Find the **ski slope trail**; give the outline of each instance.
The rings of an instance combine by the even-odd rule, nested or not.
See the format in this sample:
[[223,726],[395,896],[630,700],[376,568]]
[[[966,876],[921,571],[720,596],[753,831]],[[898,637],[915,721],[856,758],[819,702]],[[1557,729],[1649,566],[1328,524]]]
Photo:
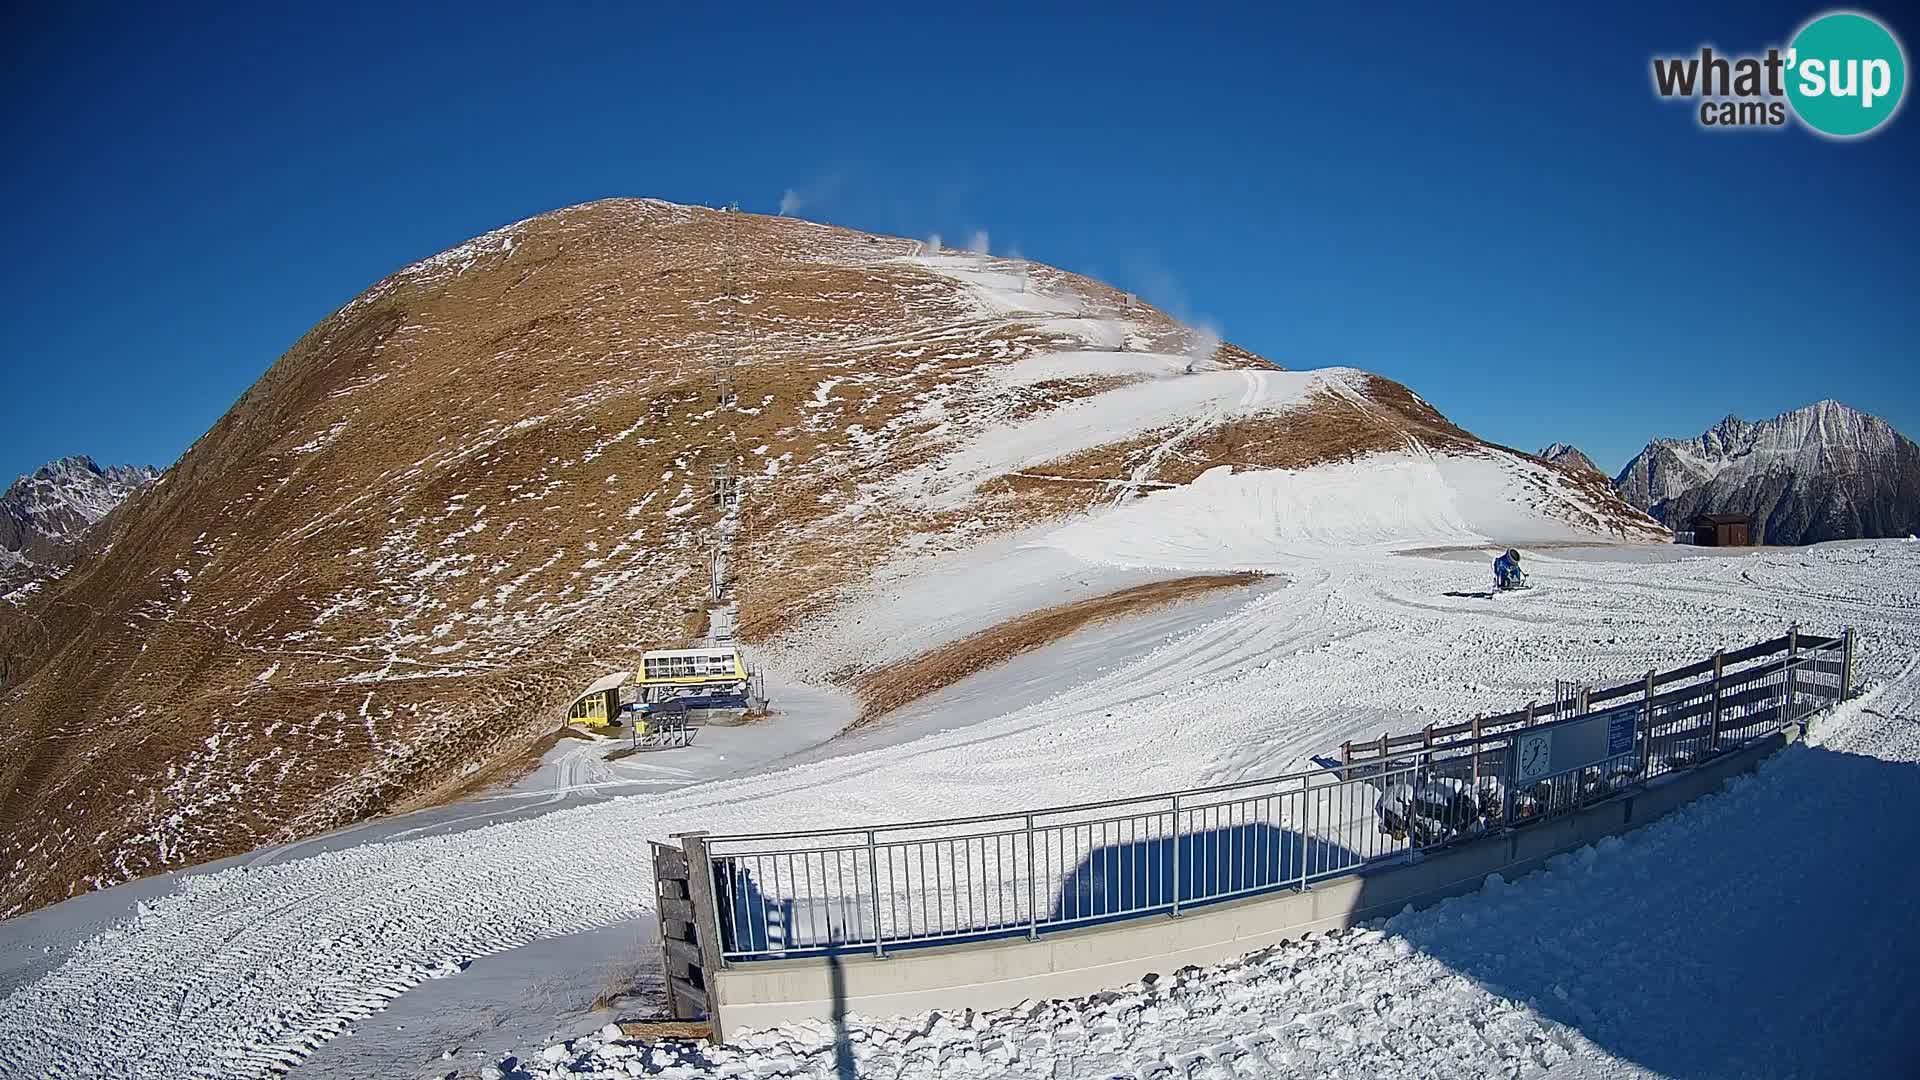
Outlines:
[[[1747,777],[1646,829],[1557,858],[1547,869],[1510,884],[1494,876],[1481,893],[1387,920],[1382,926],[1285,944],[1227,964],[1182,972],[1088,998],[983,1013],[927,1014],[895,1021],[852,1018],[844,1028],[806,1023],[750,1034],[677,1075],[827,1078],[851,1074],[926,1079],[988,1075],[1055,1080],[1116,1077],[1620,1077],[1889,1076],[1908,1074],[1920,1041],[1920,1003],[1907,990],[1920,950],[1910,926],[1920,869],[1906,855],[1920,839],[1920,825],[1905,811],[1920,795],[1920,681],[1911,662],[1893,682],[1823,719],[1810,745],[1793,746]],[[652,1047],[591,1036],[525,1055],[524,1075],[609,1080],[684,1063],[677,1047]]]
[[[1538,595],[1489,602],[1467,592],[1485,589],[1485,564],[1371,551],[1267,558],[1288,581],[1061,696],[954,731],[745,777],[579,807],[463,832],[325,851],[287,862],[182,875],[174,892],[141,902],[123,921],[72,945],[63,962],[0,998],[0,1077],[262,1076],[280,1072],[426,978],[456,978],[467,961],[530,941],[644,916],[652,904],[646,841],[692,827],[728,832],[973,814],[1179,788],[1284,771],[1349,737],[1522,705],[1558,678],[1625,679],[1776,633],[1796,619],[1818,629],[1858,627],[1862,676],[1892,681],[1920,649],[1920,544],[1878,542],[1663,562],[1542,555],[1529,560]],[[1365,963],[1433,983],[1432,1000],[1466,1018],[1506,1001],[1454,969],[1465,964],[1409,929],[1394,933],[1426,961],[1409,961],[1391,941],[1315,947],[1290,959],[1250,961],[1190,990],[1243,1002],[1242,1021],[1219,1045],[1310,1036],[1338,1049],[1337,1020],[1357,1009],[1403,1016],[1370,989]],[[1656,895],[1700,935],[1724,945],[1714,920],[1783,907],[1718,885],[1702,902],[1678,891]],[[1324,990],[1326,1018],[1292,1029],[1273,1003],[1235,988],[1264,978],[1287,981],[1286,1009],[1309,985]],[[1554,1055],[1502,1030],[1556,1032],[1550,1019],[1509,1003],[1481,1037]],[[1658,948],[1617,959],[1676,999],[1682,992],[1657,955],[1686,941],[1678,930]],[[1744,811],[1733,795],[1718,801],[1731,844],[1779,808]],[[1787,762],[1871,756],[1843,746],[1837,741],[1788,756],[1767,774],[1777,788]],[[1788,836],[1766,841],[1780,870],[1818,844]],[[1877,830],[1865,786],[1839,805],[1863,807],[1851,823],[1865,843]],[[1123,1032],[1120,996],[1084,1013],[1089,1033],[1102,1014]],[[38,915],[0,924],[0,934],[28,932]],[[1817,800],[1801,807],[1808,822],[1826,824]],[[1551,987],[1523,986],[1527,996],[1555,997]],[[1589,1052],[1563,1031],[1573,1057]]]

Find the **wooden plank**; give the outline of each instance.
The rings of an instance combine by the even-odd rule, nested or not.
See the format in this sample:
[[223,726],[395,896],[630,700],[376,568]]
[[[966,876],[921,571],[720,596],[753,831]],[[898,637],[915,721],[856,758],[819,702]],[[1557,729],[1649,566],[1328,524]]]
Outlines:
[[1702,676],[1711,672],[1714,668],[1714,661],[1710,658],[1705,660],[1657,674],[1654,680],[1655,686],[1661,686]]
[[709,1011],[708,1001],[704,990],[685,980],[673,978],[670,981],[674,995],[681,1001],[690,1004],[703,1014]]
[[666,971],[668,975],[684,979],[692,977],[693,973],[698,970],[696,966],[675,958],[667,957],[666,962]]
[[1730,687],[1746,685],[1765,679],[1787,669],[1791,662],[1787,657],[1749,667],[1737,672],[1731,672],[1725,675],[1722,680],[1723,687]]
[[1763,642],[1738,650],[1727,652],[1724,657],[1725,664],[1732,665],[1760,657],[1771,655],[1785,651],[1788,641],[1786,635],[1779,638]]
[[660,898],[658,912],[662,919],[670,919],[691,924],[694,918],[694,910],[690,901],[682,899]]
[[661,919],[660,924],[663,936],[689,942],[697,942],[697,931],[694,922],[669,919]]
[[667,956],[681,961],[692,966],[699,967],[701,960],[701,950],[695,943],[666,936],[663,940],[663,949]]
[[1724,695],[1722,700],[1723,710],[1765,701],[1778,700],[1782,697],[1781,688],[1770,685],[1763,685],[1747,688],[1736,693]]
[[[689,877],[690,898],[696,910],[697,944],[700,966],[703,972],[717,972],[724,966],[720,932],[720,913],[714,890],[714,867],[707,846],[706,831],[684,833],[677,837],[687,854],[692,871]],[[715,992],[710,998],[707,1013],[713,1019],[715,1040],[724,1040],[727,1034],[719,1021],[719,1009],[724,1003],[718,996],[718,984],[710,984]]]
[[[1698,716],[1710,715],[1713,710],[1712,698],[1705,698],[1678,709],[1671,709],[1657,714],[1656,725],[1663,726]],[[1700,730],[1707,730],[1704,726]],[[1667,736],[1663,733],[1662,738]]]
[[689,895],[686,880],[657,880],[657,891],[659,896],[664,899],[687,899]]
[[679,1020],[636,1020],[618,1022],[622,1033],[627,1038],[648,1042],[668,1040],[706,1040],[712,1037],[711,1025],[703,1021]]
[[1605,702],[1644,694],[1645,679],[1604,689],[1593,690],[1589,696],[1589,706],[1595,706]]

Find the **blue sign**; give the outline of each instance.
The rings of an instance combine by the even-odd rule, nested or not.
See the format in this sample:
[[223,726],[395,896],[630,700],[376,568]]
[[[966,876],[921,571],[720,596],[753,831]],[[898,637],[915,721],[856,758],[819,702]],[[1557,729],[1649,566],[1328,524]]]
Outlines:
[[1608,748],[1608,757],[1614,757],[1623,755],[1633,752],[1635,740],[1636,722],[1641,711],[1639,705],[1630,708],[1619,710],[1609,717],[1607,730]]

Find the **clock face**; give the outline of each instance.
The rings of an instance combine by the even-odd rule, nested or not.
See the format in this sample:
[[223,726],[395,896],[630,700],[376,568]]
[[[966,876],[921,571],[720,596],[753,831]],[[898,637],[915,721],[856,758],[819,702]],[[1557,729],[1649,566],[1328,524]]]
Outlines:
[[1548,775],[1551,770],[1551,733],[1522,735],[1517,742],[1517,772],[1519,780],[1528,781]]

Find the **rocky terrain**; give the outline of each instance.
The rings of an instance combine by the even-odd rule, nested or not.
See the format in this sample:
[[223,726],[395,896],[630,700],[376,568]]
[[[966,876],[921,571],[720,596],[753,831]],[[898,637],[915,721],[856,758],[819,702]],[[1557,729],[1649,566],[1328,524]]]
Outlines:
[[1622,497],[1674,529],[1685,529],[1697,514],[1744,513],[1754,518],[1757,539],[1773,544],[1806,544],[1839,539],[1903,537],[1920,530],[1920,448],[1883,420],[1834,401],[1824,401],[1757,423],[1730,416],[1692,440],[1657,439],[1630,462],[1614,482]]
[[[1505,530],[1537,526],[1630,539],[1663,532],[1611,493],[1463,432],[1402,385],[1350,368],[1288,373],[1098,283],[1050,268],[808,223],[639,200],[610,200],[553,212],[492,232],[390,275],[305,334],[152,489],[109,519],[68,573],[15,609],[0,606],[0,643],[19,658],[0,693],[0,917],[96,887],[442,800],[525,755],[553,730],[578,686],[701,632],[715,545],[731,544],[741,638],[763,642],[831,606],[887,557],[958,550],[1033,524],[1145,499],[1208,477],[1207,492],[1233,493],[1233,472],[1307,469],[1387,454],[1407,465],[1355,471],[1356,483],[1433,474],[1432,461],[1462,462],[1474,499],[1512,508]],[[1460,514],[1427,482],[1434,534],[1463,535]],[[739,491],[727,531],[715,489]],[[1340,501],[1347,490],[1330,480],[1307,494]],[[1366,505],[1390,517],[1401,503],[1384,494]]]
[[0,601],[6,602],[13,590],[34,578],[61,571],[82,546],[96,525],[132,494],[154,482],[161,474],[150,466],[121,465],[102,467],[86,456],[71,456],[52,461],[30,474],[19,477],[0,497]]
[[1552,464],[1580,472],[1605,477],[1604,473],[1590,458],[1577,448],[1569,444],[1556,442],[1543,449],[1536,455]]

